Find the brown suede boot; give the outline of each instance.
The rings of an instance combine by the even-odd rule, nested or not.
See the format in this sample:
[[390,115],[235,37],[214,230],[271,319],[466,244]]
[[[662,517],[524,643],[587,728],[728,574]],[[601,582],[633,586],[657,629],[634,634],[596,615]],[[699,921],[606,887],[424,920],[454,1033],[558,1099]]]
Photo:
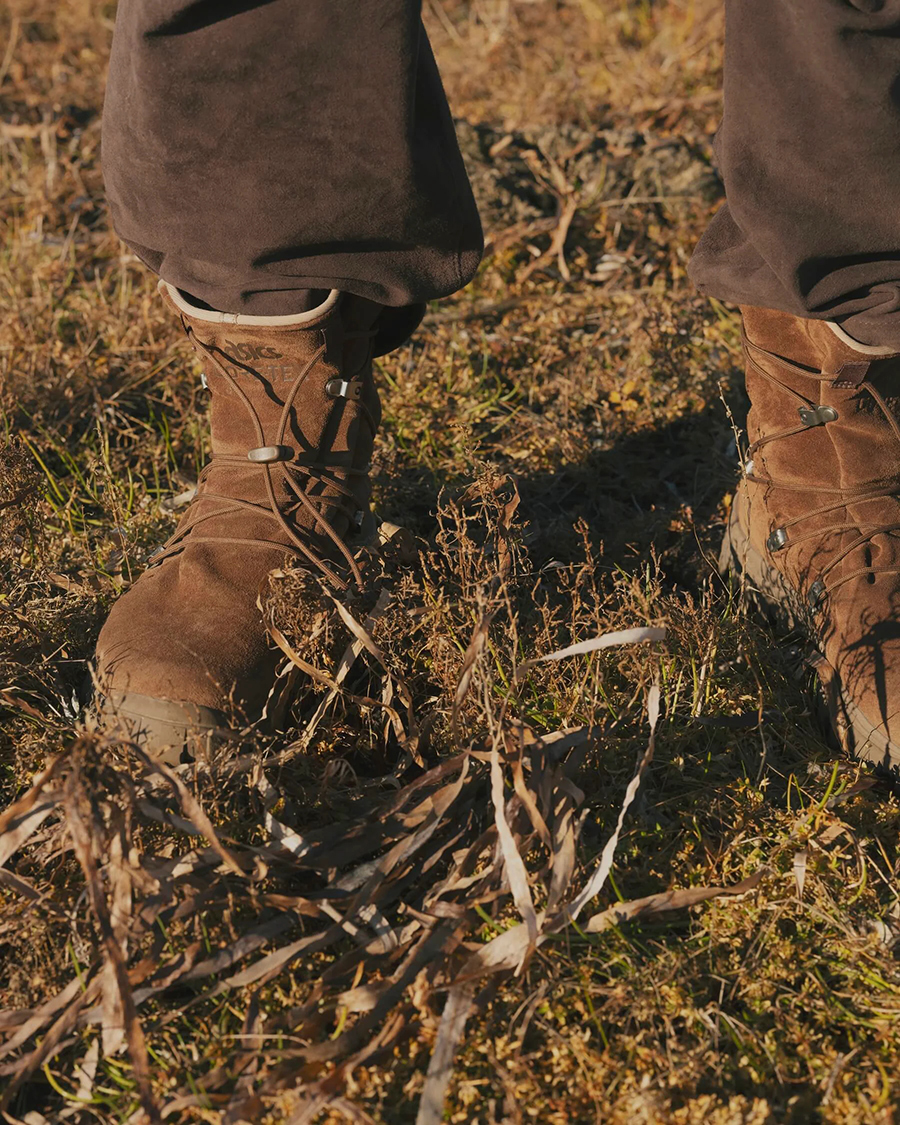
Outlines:
[[805,629],[818,646],[813,662],[821,680],[830,716],[844,746],[859,756],[886,766],[900,767],[900,353],[856,343],[834,324],[748,307],[743,312],[747,389],[752,404],[748,419],[749,450],[722,551],[722,566],[743,572],[757,600],[782,626]]
[[274,683],[279,653],[270,641],[258,603],[269,573],[290,557],[326,579],[337,591],[362,580],[348,540],[359,533],[369,513],[369,462],[381,412],[372,374],[373,341],[381,305],[334,291],[320,308],[294,317],[265,318],[208,312],[193,307],[175,290],[161,282],[164,299],[179,315],[193,347],[204,358],[204,381],[210,393],[211,461],[201,472],[196,495],[175,533],[132,588],[117,601],[99,637],[96,654],[99,707],[105,725],[120,724],[153,754],[175,761],[225,732],[260,719]]

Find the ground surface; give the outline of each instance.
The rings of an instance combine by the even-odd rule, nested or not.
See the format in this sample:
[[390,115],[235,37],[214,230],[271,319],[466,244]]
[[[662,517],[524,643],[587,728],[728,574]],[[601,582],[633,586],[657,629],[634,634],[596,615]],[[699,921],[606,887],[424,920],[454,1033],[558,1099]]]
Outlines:
[[[218,764],[180,790],[129,751],[77,733],[79,685],[106,609],[172,528],[204,457],[205,431],[196,371],[147,274],[110,233],[98,169],[99,117],[114,5],[96,0],[16,1],[0,10],[0,211],[6,223],[0,269],[0,801],[19,799],[55,754],[47,818],[0,857],[0,1066],[8,1121],[136,1121],[161,1109],[170,1121],[414,1121],[448,988],[465,957],[518,921],[497,856],[484,752],[504,746],[507,782],[520,752],[537,793],[542,734],[586,729],[568,780],[546,767],[542,811],[554,820],[554,842],[544,844],[507,784],[506,797],[536,907],[552,913],[543,846],[565,867],[562,812],[583,798],[576,864],[560,885],[569,903],[595,867],[648,733],[643,701],[655,676],[663,689],[655,757],[625,821],[610,878],[578,924],[548,937],[515,978],[509,968],[481,981],[448,1087],[447,1118],[460,1122],[889,1122],[900,1102],[898,804],[894,795],[827,745],[810,706],[801,648],[754,625],[715,573],[714,560],[735,479],[734,430],[743,410],[735,313],[697,299],[685,277],[688,254],[721,192],[709,159],[719,106],[722,18],[718,0],[430,1],[426,12],[489,237],[484,267],[469,290],[433,309],[414,341],[381,363],[386,425],[375,471],[379,507],[431,543],[411,571],[386,576],[393,602],[371,626],[372,640],[339,691],[302,694],[284,738],[257,751],[254,769]],[[480,750],[428,863],[394,872],[384,907],[397,947],[350,935],[225,984],[318,927],[343,859],[296,867],[272,844],[272,816],[288,832],[370,819],[396,791],[378,778],[396,768],[397,785],[416,779],[413,750],[434,767],[464,749]],[[315,610],[327,628],[313,648],[303,642],[303,583],[291,575],[274,583],[273,612],[288,641],[331,678],[350,635],[336,614]],[[612,904],[671,890],[733,885],[757,875],[751,890],[591,931],[584,921]],[[666,642],[567,658],[513,678],[523,662],[614,628],[665,624]],[[457,886],[441,918],[428,895],[470,845],[478,903]],[[421,933],[450,933],[441,949],[400,972],[417,914]],[[228,853],[192,843],[215,827]],[[370,1026],[356,986],[380,997]],[[469,689],[452,723],[453,699],[469,668]]]

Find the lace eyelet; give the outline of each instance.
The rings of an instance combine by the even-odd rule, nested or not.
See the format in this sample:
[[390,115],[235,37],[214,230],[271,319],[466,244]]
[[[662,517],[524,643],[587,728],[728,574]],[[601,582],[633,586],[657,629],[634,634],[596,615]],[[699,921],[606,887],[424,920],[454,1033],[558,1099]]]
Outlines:
[[769,551],[773,553],[783,548],[787,542],[787,534],[785,528],[777,527],[772,530],[766,541],[766,546]]
[[820,578],[810,586],[807,597],[807,601],[809,608],[815,610],[821,605],[826,595],[826,589],[823,582]]

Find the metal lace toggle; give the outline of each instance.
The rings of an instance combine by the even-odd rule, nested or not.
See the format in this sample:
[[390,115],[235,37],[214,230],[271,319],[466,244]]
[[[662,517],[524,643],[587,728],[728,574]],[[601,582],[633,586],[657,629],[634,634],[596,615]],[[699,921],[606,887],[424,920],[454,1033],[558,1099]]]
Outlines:
[[205,371],[201,371],[200,379],[202,387],[206,390],[209,390],[209,385],[206,373]]
[[362,388],[360,384],[356,382],[338,378],[333,378],[325,384],[325,391],[330,397],[360,400],[362,393]]
[[825,586],[821,579],[818,579],[810,586],[807,597],[808,606],[812,609],[816,609],[824,599],[826,592]]
[[838,413],[832,406],[819,406],[817,407],[802,407],[798,408],[798,414],[804,426],[810,428],[825,424],[834,421],[838,418]]
[[773,529],[767,539],[766,543],[767,549],[771,552],[775,552],[783,548],[787,542],[787,534],[785,529],[779,527]]
[[289,447],[281,445],[273,445],[254,448],[248,451],[247,459],[253,463],[268,464],[291,460],[294,451]]

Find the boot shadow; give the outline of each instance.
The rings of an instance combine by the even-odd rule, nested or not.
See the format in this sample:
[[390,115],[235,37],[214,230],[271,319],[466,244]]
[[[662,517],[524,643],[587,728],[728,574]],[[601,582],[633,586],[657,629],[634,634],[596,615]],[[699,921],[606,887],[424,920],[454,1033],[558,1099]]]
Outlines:
[[[583,538],[578,526],[585,528],[594,548],[602,546],[601,567],[630,567],[653,552],[666,558],[666,580],[695,590],[709,568],[710,549],[716,555],[724,527],[721,502],[738,484],[738,456],[732,428],[721,402],[662,424],[624,435],[594,448],[583,460],[565,463],[551,470],[530,470],[525,462],[492,458],[498,469],[513,476],[521,498],[520,515],[527,524],[526,543],[535,569],[550,563],[575,561]],[[386,517],[408,525],[418,534],[426,536],[433,530],[436,498],[442,489],[455,493],[470,482],[435,474],[427,467],[408,462],[386,473],[376,470],[374,481],[379,507]],[[747,408],[741,401],[729,404],[740,426]]]

